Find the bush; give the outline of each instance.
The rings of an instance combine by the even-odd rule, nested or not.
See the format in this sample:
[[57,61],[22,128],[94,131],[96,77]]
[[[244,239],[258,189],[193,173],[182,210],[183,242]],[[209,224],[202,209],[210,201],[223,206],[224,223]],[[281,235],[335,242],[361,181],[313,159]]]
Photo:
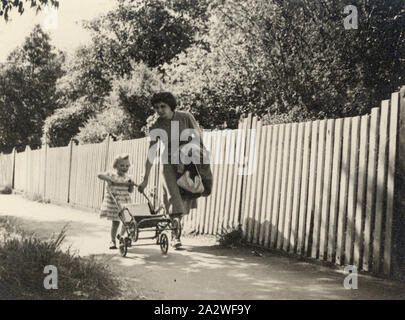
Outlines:
[[0,186],[0,194],[11,194],[12,192],[12,188],[9,186]]
[[84,98],[80,98],[74,102],[71,106],[59,109],[56,110],[53,115],[52,115],[45,120],[44,128],[44,132],[47,132],[47,138],[48,142],[51,147],[64,146],[68,145],[71,139],[78,133],[80,128],[90,116],[96,114],[98,107],[90,103]]
[[123,140],[130,139],[131,131],[131,126],[125,113],[121,108],[109,108],[100,113],[93,117],[89,118],[81,128],[79,132],[76,137],[81,144],[98,143],[103,141],[109,133],[113,134],[119,140]]
[[[28,235],[14,227],[6,218],[0,218],[0,231],[3,231],[3,243],[0,238],[0,299],[106,299],[115,297],[119,294],[118,283],[107,268],[93,259],[87,259],[77,256],[68,250],[62,252],[61,247],[66,235],[66,227],[55,237],[47,241],[39,240],[32,235]],[[48,265],[53,265],[57,267],[58,273],[58,290],[45,290],[43,283],[45,275],[44,267]]]
[[239,226],[239,227],[235,229],[235,228],[229,230],[223,229],[221,234],[217,234],[218,242],[220,246],[227,247],[232,247],[241,246],[243,243],[243,236],[241,226]]

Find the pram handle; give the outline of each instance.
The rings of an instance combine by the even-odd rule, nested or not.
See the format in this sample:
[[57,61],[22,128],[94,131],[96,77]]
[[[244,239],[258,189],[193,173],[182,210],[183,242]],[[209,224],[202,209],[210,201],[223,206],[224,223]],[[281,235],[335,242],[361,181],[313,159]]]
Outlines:
[[[107,183],[107,188],[106,186],[107,191],[120,210],[122,209],[121,205],[120,205],[118,200],[114,195],[111,189],[111,186],[112,184],[117,185],[128,185],[128,183],[123,183],[109,182],[111,183]],[[137,191],[143,195],[146,199],[150,206],[152,204],[149,198],[145,193],[144,191],[140,192],[138,189],[138,187],[139,185],[130,180],[130,185],[132,185],[136,187]]]

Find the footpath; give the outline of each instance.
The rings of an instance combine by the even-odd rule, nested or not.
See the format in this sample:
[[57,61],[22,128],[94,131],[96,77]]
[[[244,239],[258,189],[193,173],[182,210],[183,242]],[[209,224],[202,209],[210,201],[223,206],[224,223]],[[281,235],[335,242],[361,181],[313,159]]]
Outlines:
[[318,263],[307,262],[294,258],[268,252],[257,253],[254,249],[248,248],[229,249],[216,246],[214,240],[206,237],[187,237],[183,239],[184,250],[175,251],[170,248],[167,255],[162,255],[159,247],[151,241],[137,242],[133,247],[129,248],[127,258],[122,258],[117,250],[108,250],[110,222],[99,218],[97,214],[78,210],[67,207],[30,201],[19,195],[0,195],[0,216],[11,216],[24,230],[35,233],[39,238],[47,238],[60,232],[67,223],[68,228],[65,246],[69,246],[82,256],[92,256],[108,265],[113,272],[123,278],[143,296],[147,299],[188,299],[195,300],[214,299],[238,300],[251,299],[384,299],[405,299],[405,284],[398,283],[364,274],[358,274],[358,290],[345,289],[343,283],[346,276],[342,268],[325,266]]

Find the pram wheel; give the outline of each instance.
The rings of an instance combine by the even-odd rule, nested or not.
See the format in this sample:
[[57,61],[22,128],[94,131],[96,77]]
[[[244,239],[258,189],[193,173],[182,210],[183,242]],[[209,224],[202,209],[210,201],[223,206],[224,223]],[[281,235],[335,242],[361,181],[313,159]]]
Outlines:
[[127,237],[126,236],[125,241],[127,247],[131,247],[132,246],[132,242],[131,238]]
[[139,234],[138,227],[137,223],[133,217],[129,225],[128,232],[133,242],[136,242],[138,239]]
[[181,235],[182,228],[181,226],[180,219],[178,218],[174,218],[171,223],[172,227],[172,238],[179,239]]
[[162,233],[160,237],[160,247],[163,254],[167,254],[169,245],[169,243],[167,235],[164,233]]
[[122,257],[125,257],[127,253],[127,243],[126,238],[122,237],[120,237],[119,242],[119,250]]

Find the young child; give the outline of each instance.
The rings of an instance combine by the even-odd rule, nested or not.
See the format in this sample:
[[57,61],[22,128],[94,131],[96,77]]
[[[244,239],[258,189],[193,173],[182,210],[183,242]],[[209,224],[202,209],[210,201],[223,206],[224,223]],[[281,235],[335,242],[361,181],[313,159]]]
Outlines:
[[[98,173],[98,178],[107,182],[110,190],[118,201],[120,205],[130,202],[130,193],[132,193],[134,189],[133,181],[128,177],[127,173],[130,166],[129,156],[127,153],[116,157],[113,162],[113,167],[115,172]],[[103,203],[101,207],[100,218],[106,218],[112,221],[111,232],[111,238],[110,249],[117,249],[116,242],[117,231],[121,221],[118,215],[119,210],[112,197],[107,191],[107,185],[106,187]],[[125,233],[125,228],[122,224],[120,235],[122,237]]]

